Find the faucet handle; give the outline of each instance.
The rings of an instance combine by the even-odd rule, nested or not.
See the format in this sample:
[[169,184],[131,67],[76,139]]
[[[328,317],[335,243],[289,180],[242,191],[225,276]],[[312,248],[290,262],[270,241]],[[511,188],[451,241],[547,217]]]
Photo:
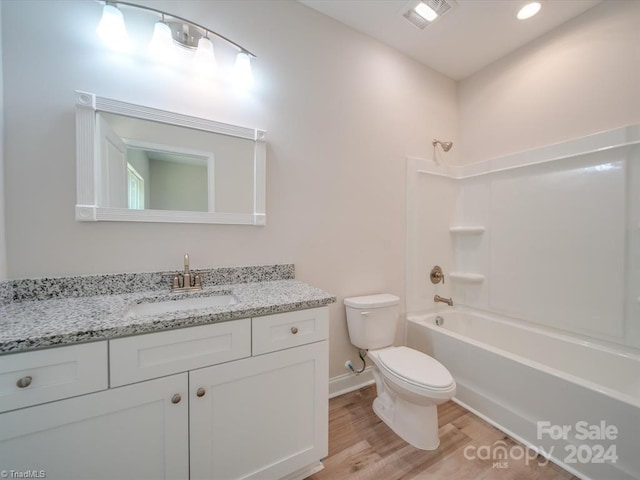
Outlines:
[[430,279],[433,284],[436,284],[442,282],[443,284],[445,283],[444,274],[441,267],[437,265],[432,268],[432,269],[430,273]]
[[161,273],[161,278],[171,277],[171,290],[178,289],[176,288],[181,288],[181,275],[180,273],[172,272],[165,272]]

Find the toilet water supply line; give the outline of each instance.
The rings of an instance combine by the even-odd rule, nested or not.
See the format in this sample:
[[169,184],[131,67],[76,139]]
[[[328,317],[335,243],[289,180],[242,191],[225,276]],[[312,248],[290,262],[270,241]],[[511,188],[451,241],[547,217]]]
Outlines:
[[367,350],[361,349],[359,349],[359,357],[362,361],[362,365],[361,369],[357,370],[354,369],[352,362],[348,360],[345,365],[349,370],[357,376],[364,372],[364,371],[366,367],[366,362],[365,358],[367,355]]

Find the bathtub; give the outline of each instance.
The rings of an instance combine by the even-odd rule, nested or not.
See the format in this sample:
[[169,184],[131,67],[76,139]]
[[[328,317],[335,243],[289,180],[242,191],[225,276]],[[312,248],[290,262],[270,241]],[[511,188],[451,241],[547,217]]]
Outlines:
[[[471,310],[453,309],[435,313],[407,314],[407,345],[433,356],[448,368],[457,383],[458,389],[454,401],[488,421],[506,433],[582,479],[597,480],[623,480],[640,479],[640,354],[630,349],[622,350],[590,340],[531,326],[500,316]],[[487,445],[484,450],[486,459],[494,460],[494,466],[505,468],[510,454],[516,459],[521,452],[509,452],[506,458],[497,446]]]

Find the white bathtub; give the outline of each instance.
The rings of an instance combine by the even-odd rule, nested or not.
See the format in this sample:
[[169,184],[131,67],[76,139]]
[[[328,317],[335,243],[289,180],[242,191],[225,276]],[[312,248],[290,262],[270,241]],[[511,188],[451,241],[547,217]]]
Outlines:
[[[455,401],[486,419],[502,430],[551,459],[580,478],[596,480],[623,480],[640,479],[640,355],[632,350],[620,351],[609,346],[527,325],[494,315],[472,311],[450,310],[437,313],[407,314],[407,345],[435,357],[449,369],[458,385]],[[436,325],[437,315],[445,321],[441,326]]]

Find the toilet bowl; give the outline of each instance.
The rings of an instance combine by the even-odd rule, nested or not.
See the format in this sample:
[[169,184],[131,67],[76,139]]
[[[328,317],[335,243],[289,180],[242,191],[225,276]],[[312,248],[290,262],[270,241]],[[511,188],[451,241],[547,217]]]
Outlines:
[[435,450],[439,447],[437,405],[449,401],[456,393],[456,384],[447,369],[436,360],[421,352],[405,347],[392,347],[369,352],[368,356],[374,364],[373,373],[376,382],[377,396],[373,404],[374,411],[396,434],[415,447],[426,450]]
[[423,353],[404,346],[395,347],[391,345],[395,336],[399,298],[389,294],[345,298],[350,341],[359,348],[368,350],[367,357],[373,362],[373,374],[376,384],[377,396],[373,403],[373,410],[398,436],[417,448],[427,450],[435,450],[439,445],[437,411],[437,405],[451,399],[456,393],[456,383],[448,370],[437,360]]

